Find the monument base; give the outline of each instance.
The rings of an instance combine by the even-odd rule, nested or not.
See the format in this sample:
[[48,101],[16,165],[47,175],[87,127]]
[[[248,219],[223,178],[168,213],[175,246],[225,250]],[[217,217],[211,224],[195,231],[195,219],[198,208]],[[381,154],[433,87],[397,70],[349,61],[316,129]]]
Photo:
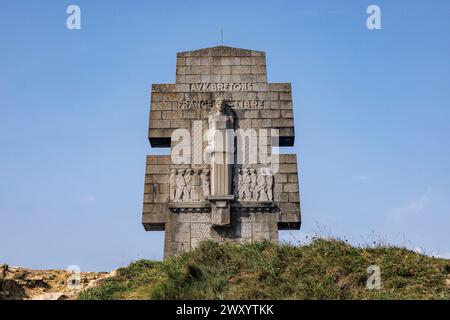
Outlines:
[[203,241],[209,240],[220,243],[229,242],[242,243],[256,241],[278,241],[278,230],[279,214],[270,212],[242,212],[231,209],[230,226],[226,227],[215,227],[212,223],[212,213],[183,212],[166,214],[165,237],[165,242],[164,259],[184,251],[190,251],[196,248]]

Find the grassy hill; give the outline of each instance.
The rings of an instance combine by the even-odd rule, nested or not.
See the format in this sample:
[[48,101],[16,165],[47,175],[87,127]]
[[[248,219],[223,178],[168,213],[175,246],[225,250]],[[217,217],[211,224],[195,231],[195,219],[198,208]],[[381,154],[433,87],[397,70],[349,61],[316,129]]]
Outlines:
[[[318,239],[309,245],[300,247],[275,243],[229,244],[220,245],[210,242],[205,242],[195,251],[161,262],[141,260],[119,270],[117,277],[105,281],[99,286],[81,293],[80,299],[450,299],[450,260],[433,258],[402,248],[386,246],[380,246],[373,248],[355,248],[343,241]],[[381,290],[370,290],[366,288],[366,282],[369,275],[366,270],[371,265],[378,265],[381,269]]]

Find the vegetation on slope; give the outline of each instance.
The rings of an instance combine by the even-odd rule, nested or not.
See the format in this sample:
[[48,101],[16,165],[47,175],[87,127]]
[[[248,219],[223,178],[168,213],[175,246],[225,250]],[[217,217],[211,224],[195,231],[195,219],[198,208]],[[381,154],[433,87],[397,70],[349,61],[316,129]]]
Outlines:
[[[160,262],[141,260],[119,270],[117,277],[106,280],[101,286],[81,292],[80,299],[450,299],[450,260],[432,258],[406,249],[388,246],[380,246],[373,248],[355,248],[342,241],[317,239],[309,245],[300,247],[266,242],[243,244],[218,244],[211,242],[205,242],[195,251]],[[367,268],[372,265],[378,265],[381,269],[381,290],[370,290],[365,287],[368,276]]]

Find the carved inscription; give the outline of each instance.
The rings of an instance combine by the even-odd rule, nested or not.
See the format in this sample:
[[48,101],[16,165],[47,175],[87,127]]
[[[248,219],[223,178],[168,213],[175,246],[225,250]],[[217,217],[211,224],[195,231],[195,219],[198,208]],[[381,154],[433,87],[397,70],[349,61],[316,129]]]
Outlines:
[[[207,100],[182,100],[178,102],[178,109],[193,110],[203,109],[206,110],[211,109],[215,101]],[[256,100],[236,100],[234,101],[227,101],[227,104],[231,107],[237,109],[264,109],[264,101]]]
[[253,89],[253,83],[192,83],[190,86],[190,91],[193,92],[218,92],[239,91],[252,91]]

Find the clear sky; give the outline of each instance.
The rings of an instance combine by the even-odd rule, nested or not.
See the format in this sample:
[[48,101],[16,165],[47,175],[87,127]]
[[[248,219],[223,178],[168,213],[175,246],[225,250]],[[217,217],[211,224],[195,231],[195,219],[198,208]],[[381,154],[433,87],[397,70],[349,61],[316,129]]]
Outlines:
[[[266,51],[269,82],[292,82],[297,143],[287,151],[298,153],[303,222],[301,232],[281,232],[283,240],[300,240],[314,234],[339,236],[357,245],[383,241],[450,257],[450,1],[424,1],[233,1],[92,1],[84,0],[26,1],[0,0],[0,262],[35,268],[63,268],[75,264],[83,270],[111,270],[140,258],[162,259],[163,232],[144,232],[141,219],[146,154],[161,152],[150,148],[147,138],[150,90],[151,83],[174,83],[176,52],[219,45],[219,27],[224,26],[224,45]],[[366,9],[372,3],[381,7],[382,30],[368,30]],[[72,3],[81,7],[81,30],[68,30],[66,9]]]

